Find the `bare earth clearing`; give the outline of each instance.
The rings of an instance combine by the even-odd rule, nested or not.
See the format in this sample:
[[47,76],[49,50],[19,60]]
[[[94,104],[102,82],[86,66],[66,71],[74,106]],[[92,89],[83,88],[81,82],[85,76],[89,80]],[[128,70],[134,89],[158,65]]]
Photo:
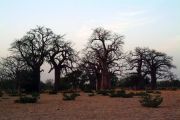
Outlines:
[[62,94],[55,95],[41,94],[41,99],[35,104],[20,104],[14,103],[15,97],[4,97],[4,99],[0,98],[0,120],[180,120],[180,91],[162,91],[162,95],[165,99],[159,108],[146,108],[141,106],[139,102],[139,97],[129,98],[111,98],[107,96],[103,96],[99,95],[90,97],[85,93],[81,93],[81,96],[74,101],[62,101]]

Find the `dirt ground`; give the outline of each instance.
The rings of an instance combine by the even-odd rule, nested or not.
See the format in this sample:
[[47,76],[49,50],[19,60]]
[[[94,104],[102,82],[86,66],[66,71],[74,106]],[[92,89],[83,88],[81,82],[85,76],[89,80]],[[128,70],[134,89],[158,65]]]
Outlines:
[[75,101],[62,101],[62,94],[55,95],[41,94],[41,99],[35,104],[22,104],[14,103],[15,97],[6,97],[0,98],[0,120],[180,120],[180,91],[162,91],[162,95],[165,99],[159,108],[146,108],[141,106],[139,102],[139,97],[129,98],[111,98],[107,96],[103,96],[99,95],[90,97],[85,93],[81,93],[81,97],[80,95]]

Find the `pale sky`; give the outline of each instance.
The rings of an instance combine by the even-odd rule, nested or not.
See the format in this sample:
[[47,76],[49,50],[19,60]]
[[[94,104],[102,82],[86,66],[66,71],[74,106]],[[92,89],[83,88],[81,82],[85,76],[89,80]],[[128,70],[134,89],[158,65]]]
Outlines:
[[[97,27],[103,27],[125,36],[124,43],[125,41],[124,51],[132,50],[138,46],[142,47],[146,47],[167,53],[169,56],[173,56],[174,60],[174,63],[177,67],[177,69],[173,71],[180,77],[180,13],[180,0],[0,0],[0,56],[5,57],[9,55],[8,49],[10,45],[14,40],[22,37],[28,31],[32,28],[34,28],[38,25],[43,26],[50,28],[57,34],[66,34],[65,38],[73,43],[75,50],[80,50],[84,48],[93,29]],[[51,78],[53,73],[49,74],[45,72],[41,74],[43,80]],[[48,66],[47,65],[43,67],[47,70]]]

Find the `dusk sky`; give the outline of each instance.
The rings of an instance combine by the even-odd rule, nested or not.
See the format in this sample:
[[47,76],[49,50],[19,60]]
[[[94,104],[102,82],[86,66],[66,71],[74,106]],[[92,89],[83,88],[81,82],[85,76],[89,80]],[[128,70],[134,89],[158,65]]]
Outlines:
[[[32,28],[34,28],[38,25],[43,26],[50,28],[57,34],[66,34],[65,38],[73,43],[74,48],[79,51],[85,47],[89,37],[91,34],[93,29],[97,27],[103,27],[117,33],[121,34],[125,36],[124,43],[124,51],[134,50],[133,49],[138,46],[143,47],[148,47],[166,53],[174,58],[174,63],[177,67],[177,69],[173,71],[180,77],[180,0],[0,0],[0,57],[5,57],[9,55],[8,49],[10,48],[10,44],[16,39],[20,38],[28,31]],[[42,79],[46,79],[51,78],[53,73],[50,75],[44,72],[42,78]]]

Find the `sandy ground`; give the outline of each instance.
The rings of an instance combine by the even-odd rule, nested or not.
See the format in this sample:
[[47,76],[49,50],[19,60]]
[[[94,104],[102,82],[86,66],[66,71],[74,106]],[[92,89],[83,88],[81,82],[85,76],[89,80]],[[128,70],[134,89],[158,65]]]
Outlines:
[[180,91],[163,91],[161,95],[165,98],[163,102],[159,108],[146,108],[141,106],[139,102],[139,97],[129,98],[111,98],[107,96],[103,96],[99,95],[90,97],[85,93],[81,93],[81,96],[74,101],[62,101],[62,94],[54,95],[42,94],[40,100],[35,104],[20,104],[14,103],[15,97],[8,97],[8,99],[4,99],[0,98],[0,120],[180,120]]

